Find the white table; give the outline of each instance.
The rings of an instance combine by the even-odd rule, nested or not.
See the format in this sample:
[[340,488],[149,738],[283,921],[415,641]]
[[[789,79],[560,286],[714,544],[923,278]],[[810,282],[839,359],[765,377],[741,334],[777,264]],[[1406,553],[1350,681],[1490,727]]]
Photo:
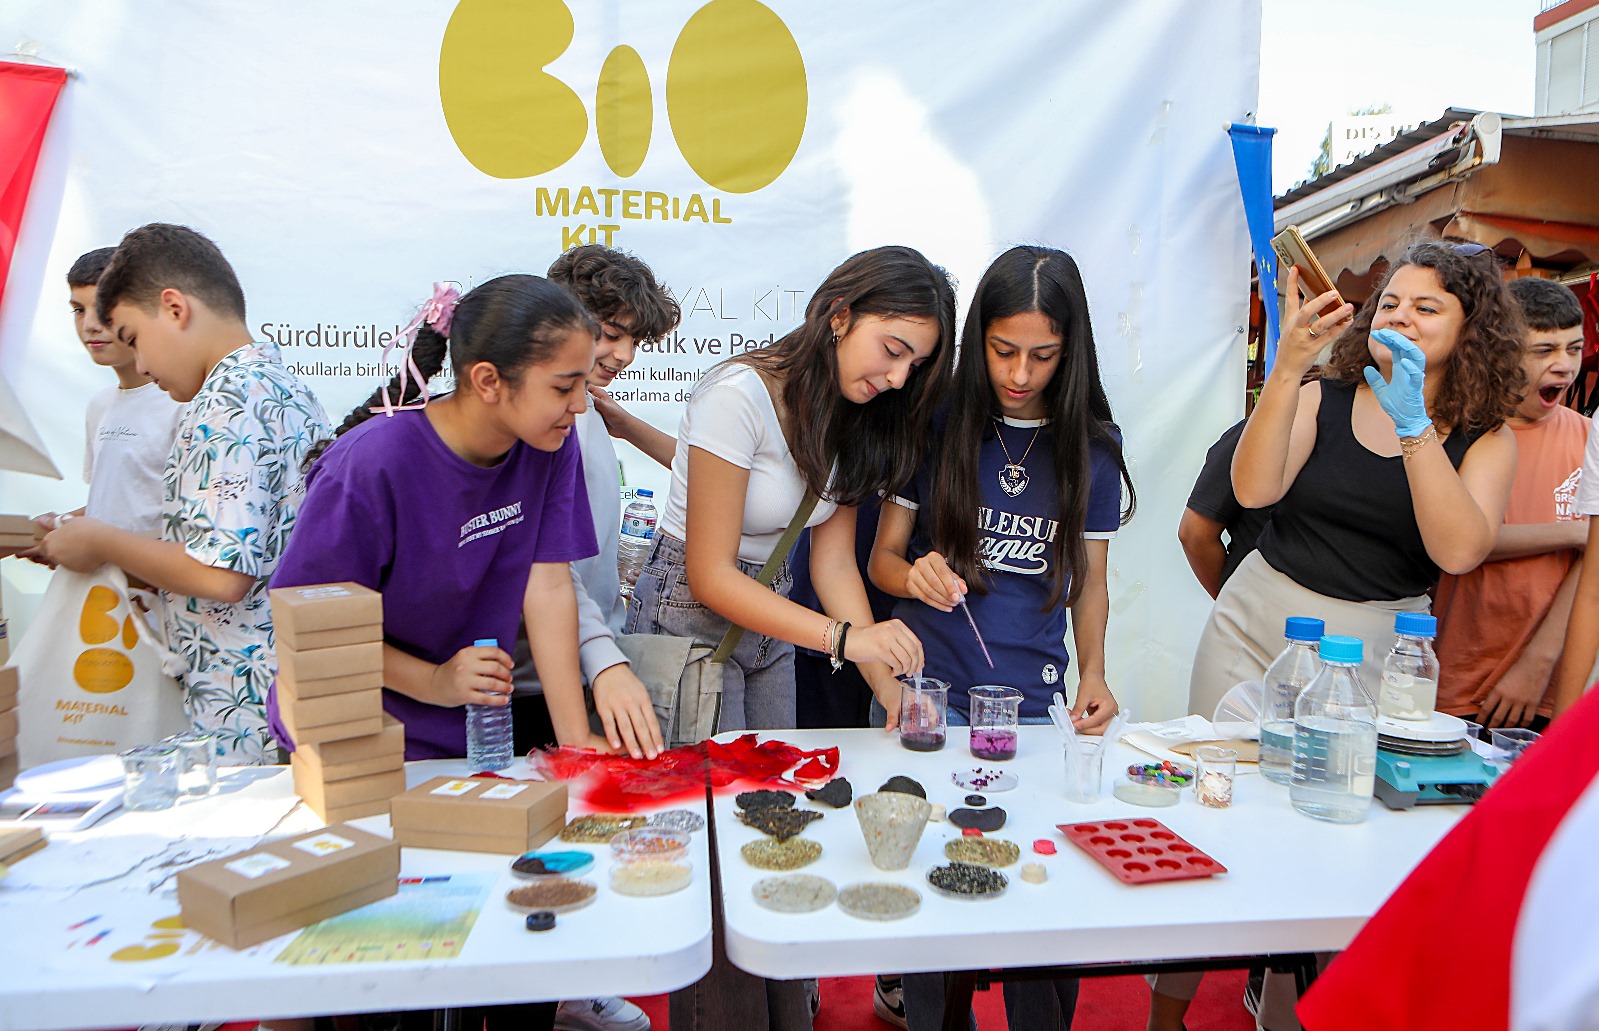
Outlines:
[[[738,849],[761,834],[739,823],[731,795],[715,799],[728,957],[750,973],[776,978],[1076,965],[1299,953],[1342,949],[1409,872],[1466,811],[1460,806],[1434,806],[1393,813],[1376,801],[1366,823],[1338,826],[1302,816],[1290,808],[1286,789],[1252,773],[1238,778],[1232,808],[1214,811],[1196,804],[1190,790],[1176,807],[1153,809],[1124,804],[1110,794],[1111,779],[1131,762],[1154,760],[1128,746],[1116,745],[1106,758],[1104,799],[1088,806],[1064,801],[1061,747],[1054,727],[1021,727],[1019,755],[1008,763],[979,763],[967,750],[965,729],[953,729],[943,751],[917,754],[900,748],[895,737],[876,730],[786,731],[777,736],[804,749],[840,745],[842,770],[859,798],[896,773],[914,777],[927,788],[929,800],[954,811],[968,793],[950,781],[957,768],[1000,767],[1019,775],[1018,789],[986,796],[1010,814],[1004,828],[992,835],[1018,843],[1023,862],[1042,862],[1050,876],[1042,886],[1022,882],[1019,863],[1003,870],[1012,882],[1003,898],[978,903],[937,896],[925,883],[926,870],[945,861],[942,847],[961,832],[949,823],[929,823],[907,871],[885,872],[872,867],[854,813],[800,800],[826,813],[804,835],[824,845],[823,857],[801,872],[827,877],[840,887],[860,881],[889,881],[921,891],[922,908],[909,919],[880,923],[851,918],[835,906],[810,915],[778,915],[755,905],[750,888],[769,873],[745,864]],[[1133,886],[1123,884],[1054,828],[1060,824],[1124,817],[1157,819],[1229,868],[1227,876]],[[1056,843],[1055,856],[1033,855],[1030,843],[1044,837]]]
[[[506,856],[404,848],[401,876],[492,872],[498,879],[458,958],[443,960],[304,966],[271,962],[275,944],[236,953],[186,931],[178,954],[149,961],[111,962],[109,952],[119,944],[161,941],[151,923],[179,912],[170,881],[153,894],[121,878],[72,893],[17,892],[0,879],[0,1031],[104,1027],[151,1023],[426,1009],[670,991],[696,981],[709,969],[711,956],[708,834],[693,834],[694,882],[684,891],[661,898],[625,898],[608,889],[609,849],[553,842],[545,847],[594,851],[598,862],[585,875],[600,886],[595,904],[561,917],[551,933],[529,933],[502,900],[514,882]],[[198,833],[244,794],[222,794],[162,813],[118,813],[79,835],[59,835],[45,850],[17,864],[71,862],[74,850],[146,832],[169,836],[179,824]],[[260,778],[249,788],[255,798],[293,797],[287,768],[224,771],[223,787],[234,777]],[[410,763],[407,779],[412,786],[436,775],[464,773],[464,763]],[[274,837],[316,828],[321,822],[301,805],[273,833]],[[387,818],[354,821],[357,826],[387,835]],[[115,932],[101,944],[82,944],[96,926]],[[66,926],[92,914],[102,919],[75,932]],[[706,809],[703,799],[662,808]]]

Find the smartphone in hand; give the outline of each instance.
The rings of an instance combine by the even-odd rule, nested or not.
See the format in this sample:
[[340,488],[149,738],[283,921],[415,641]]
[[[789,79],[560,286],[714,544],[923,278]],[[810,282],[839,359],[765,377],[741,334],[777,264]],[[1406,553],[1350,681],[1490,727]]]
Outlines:
[[[1334,283],[1304,239],[1297,226],[1291,225],[1272,239],[1271,243],[1281,268],[1286,272],[1288,265],[1299,269],[1299,288],[1303,301],[1308,301],[1329,291],[1337,291]],[[1345,301],[1339,294],[1337,304],[1342,305]]]

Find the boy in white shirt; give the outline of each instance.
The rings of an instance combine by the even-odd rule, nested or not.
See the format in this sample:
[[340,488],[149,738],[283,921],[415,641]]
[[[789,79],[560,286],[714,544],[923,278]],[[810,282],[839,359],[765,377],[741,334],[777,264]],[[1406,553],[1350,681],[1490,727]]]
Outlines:
[[[116,250],[105,246],[80,255],[66,275],[76,335],[95,364],[113,370],[118,382],[93,395],[87,407],[84,479],[89,488],[87,503],[73,515],[87,515],[148,538],[161,536],[163,477],[183,407],[137,368],[134,350],[115,338],[96,315],[97,282]],[[47,529],[53,529],[58,517],[53,512],[37,519]]]

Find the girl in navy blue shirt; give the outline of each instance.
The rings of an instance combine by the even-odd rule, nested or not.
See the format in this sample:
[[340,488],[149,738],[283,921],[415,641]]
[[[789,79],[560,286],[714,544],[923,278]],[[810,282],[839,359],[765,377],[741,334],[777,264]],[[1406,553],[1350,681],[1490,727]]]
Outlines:
[[[884,504],[869,569],[873,583],[900,600],[893,611],[922,641],[928,675],[950,682],[951,723],[969,721],[968,687],[997,683],[1021,689],[1023,722],[1048,722],[1047,709],[1071,658],[1065,645],[1069,608],[1080,678],[1071,713],[1080,731],[1097,734],[1119,709],[1105,678],[1105,634],[1108,612],[1107,562],[1109,537],[1132,515],[1134,493],[1099,373],[1082,276],[1073,259],[1059,250],[1021,245],[1002,254],[983,275],[968,313],[951,397],[927,459],[911,484]],[[1048,982],[1005,982],[1004,991],[1010,1031],[1043,1031],[1071,1024],[1078,988],[1074,978]],[[911,1031],[938,1027],[943,1003],[942,973],[906,975],[903,998]],[[956,605],[964,597],[994,659],[991,670]]]

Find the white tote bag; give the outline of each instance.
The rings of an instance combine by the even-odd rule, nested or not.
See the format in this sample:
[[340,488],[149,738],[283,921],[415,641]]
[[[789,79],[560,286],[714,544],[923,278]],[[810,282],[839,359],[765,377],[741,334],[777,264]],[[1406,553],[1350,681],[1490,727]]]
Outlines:
[[88,574],[56,569],[33,623],[16,648],[10,663],[19,669],[19,764],[23,769],[64,758],[115,752],[189,729],[181,684],[166,671],[182,666],[131,599],[125,572],[108,564]]

